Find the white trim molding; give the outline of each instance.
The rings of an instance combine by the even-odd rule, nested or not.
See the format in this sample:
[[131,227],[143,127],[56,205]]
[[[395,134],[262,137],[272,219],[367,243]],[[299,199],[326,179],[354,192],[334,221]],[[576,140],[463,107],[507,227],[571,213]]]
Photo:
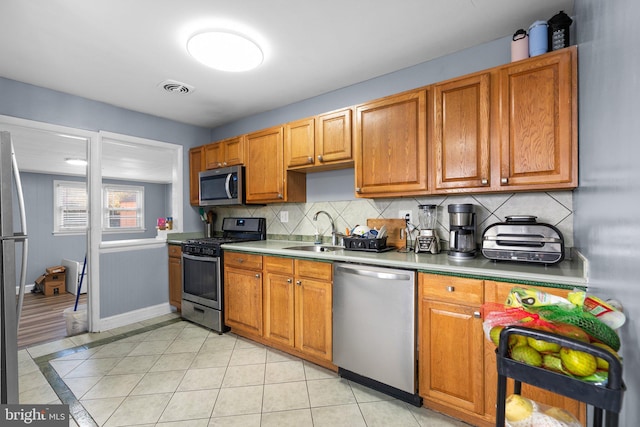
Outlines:
[[172,313],[172,309],[169,303],[163,303],[155,306],[151,306],[105,318],[100,319],[100,323],[99,330],[93,331],[91,332],[102,332],[121,327],[130,325],[134,323],[148,320],[157,317]]

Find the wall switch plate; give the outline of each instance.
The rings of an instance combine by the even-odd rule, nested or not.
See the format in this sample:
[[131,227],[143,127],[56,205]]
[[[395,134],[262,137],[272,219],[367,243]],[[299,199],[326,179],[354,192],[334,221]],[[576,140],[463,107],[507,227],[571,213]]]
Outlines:
[[280,222],[283,223],[288,223],[289,219],[288,211],[280,211]]
[[412,211],[410,210],[399,210],[399,218],[406,220],[408,215],[408,221],[413,224]]

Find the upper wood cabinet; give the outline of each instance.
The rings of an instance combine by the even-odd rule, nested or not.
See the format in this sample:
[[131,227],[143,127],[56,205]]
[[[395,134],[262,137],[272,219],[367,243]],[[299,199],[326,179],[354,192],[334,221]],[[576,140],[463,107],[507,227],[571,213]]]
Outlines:
[[190,199],[190,205],[199,206],[199,173],[205,169],[204,160],[204,146],[196,147],[189,150],[189,177]]
[[[243,163],[247,166],[247,203],[302,202],[306,201],[306,172],[336,169],[355,166],[355,190],[357,198],[400,197],[434,194],[530,191],[573,189],[578,186],[577,127],[577,46],[567,48],[358,105],[207,145],[202,153],[192,155],[202,155],[203,169]],[[191,204],[197,204],[197,172],[191,171]]]
[[356,107],[355,152],[355,166],[356,196],[361,197],[388,197],[426,194],[427,188],[426,100],[426,90],[416,90],[370,102]]
[[577,184],[577,46],[567,48],[501,67],[499,71],[500,111],[499,139],[500,143],[499,156],[496,162],[500,167],[496,189],[505,191],[518,190],[575,188]]
[[317,171],[344,168],[351,166],[353,162],[352,151],[352,110],[348,108],[285,124],[285,164],[287,169],[294,169],[308,171]]
[[433,109],[431,130],[434,166],[431,171],[434,177],[434,191],[456,189],[466,190],[475,188],[486,189],[490,186],[490,139],[491,100],[490,95],[491,73],[485,72],[433,85]]
[[205,157],[205,165],[206,169],[212,169],[229,166],[244,164],[244,147],[245,135],[227,139],[209,144],[204,147]]
[[284,143],[283,138],[284,130],[283,126],[277,126],[247,135],[246,140],[246,156],[245,160],[246,168],[246,203],[297,202],[306,202],[306,176],[300,172],[284,171]]
[[315,118],[309,118],[288,123],[285,126],[285,158],[286,168],[294,168],[302,166],[306,167],[315,165]]
[[352,135],[352,109],[349,108],[331,112],[317,116],[316,121],[316,163],[328,167],[340,165],[344,168],[353,164]]

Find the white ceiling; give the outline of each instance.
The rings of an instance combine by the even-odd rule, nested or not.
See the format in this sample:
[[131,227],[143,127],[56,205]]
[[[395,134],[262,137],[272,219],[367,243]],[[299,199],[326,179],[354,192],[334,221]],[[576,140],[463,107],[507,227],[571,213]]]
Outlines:
[[[100,101],[125,108],[209,128],[351,85],[475,45],[507,36],[539,19],[548,19],[560,10],[572,15],[574,0],[163,0],[1,0],[0,5],[0,76]],[[201,29],[222,27],[228,24],[262,44],[265,55],[264,63],[255,71],[233,74],[209,69],[192,59],[185,50],[186,38]],[[194,86],[196,91],[187,95],[165,92],[157,86],[167,78]]]
[[[88,141],[87,137],[57,130],[35,128],[7,123],[0,118],[0,129],[10,133],[19,170],[25,172],[86,177],[87,171],[86,166],[70,165],[65,160],[69,158],[86,159]],[[172,182],[174,171],[175,145],[162,143],[155,144],[151,141],[139,142],[137,138],[128,138],[113,136],[103,136],[102,141],[101,172],[102,178],[167,184]]]

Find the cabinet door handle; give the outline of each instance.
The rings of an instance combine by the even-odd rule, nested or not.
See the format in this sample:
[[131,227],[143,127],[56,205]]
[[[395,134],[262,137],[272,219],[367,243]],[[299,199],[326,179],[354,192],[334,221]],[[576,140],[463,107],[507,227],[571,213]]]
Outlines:
[[321,155],[319,155],[317,156],[319,161],[322,162],[323,162],[323,156]]
[[507,184],[508,182],[508,178],[501,178],[501,184]]
[[292,283],[292,279],[290,278],[289,278],[287,279],[287,283],[290,283],[288,284]]
[[361,193],[361,189],[362,188],[358,187],[354,190],[358,193]]
[[259,279],[260,278],[260,274],[258,273],[256,273],[255,276],[255,278]]
[[446,290],[448,291],[446,292],[453,292],[455,291],[455,287],[453,286],[447,286]]
[[473,317],[476,318],[481,318],[481,313],[478,311],[474,311],[473,313]]
[[482,179],[481,182],[482,185],[486,185],[488,184],[488,180],[486,179]]
[[308,158],[308,163],[312,164],[313,163],[313,159],[310,155]]
[[227,166],[227,162],[226,161],[222,163],[224,164],[222,165]]
[[296,285],[301,286],[301,282],[302,281],[298,280],[296,281]]
[[240,264],[244,262],[244,259],[242,258],[237,258],[237,262],[240,263]]
[[278,199],[283,199],[283,196],[280,192],[277,196]]

